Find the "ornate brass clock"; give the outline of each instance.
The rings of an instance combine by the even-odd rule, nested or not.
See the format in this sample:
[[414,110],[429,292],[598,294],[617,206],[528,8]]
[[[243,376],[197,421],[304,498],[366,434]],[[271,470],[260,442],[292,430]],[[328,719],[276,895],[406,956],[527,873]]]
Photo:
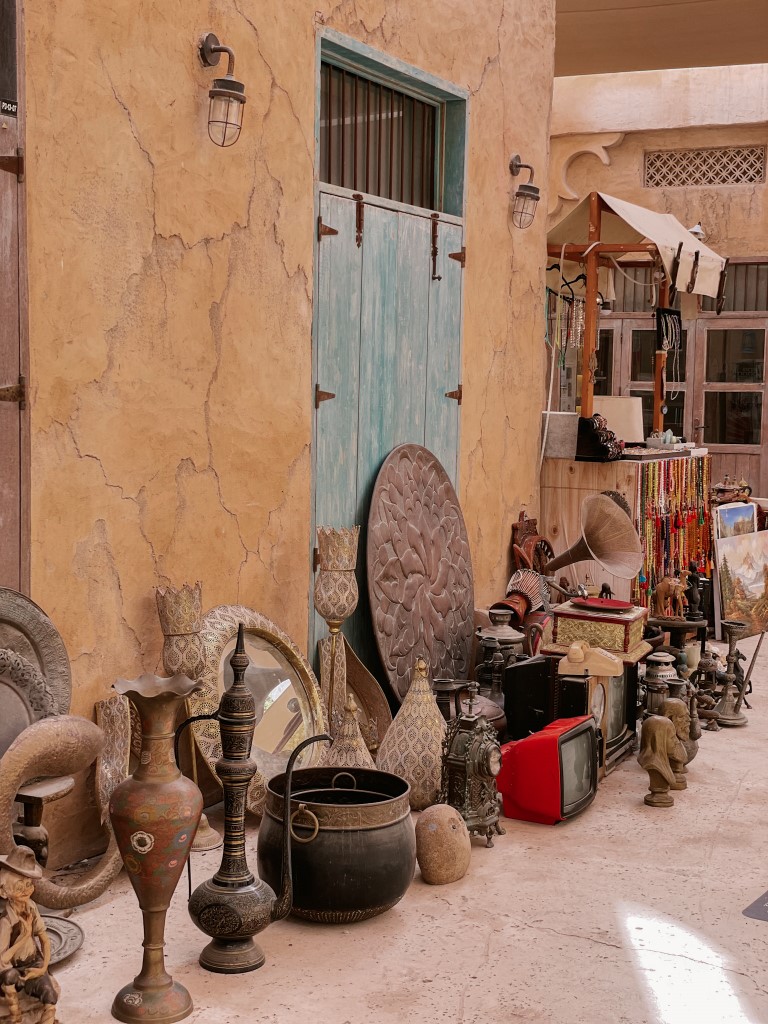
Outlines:
[[505,834],[505,830],[499,825],[499,806],[495,781],[501,767],[501,750],[496,738],[496,732],[483,714],[475,713],[474,705],[478,687],[474,682],[467,687],[470,693],[467,711],[463,710],[460,698],[461,690],[456,692],[456,717],[448,726],[443,746],[442,784],[440,800],[454,807],[461,813],[470,834],[485,835],[487,847],[493,847],[492,834]]

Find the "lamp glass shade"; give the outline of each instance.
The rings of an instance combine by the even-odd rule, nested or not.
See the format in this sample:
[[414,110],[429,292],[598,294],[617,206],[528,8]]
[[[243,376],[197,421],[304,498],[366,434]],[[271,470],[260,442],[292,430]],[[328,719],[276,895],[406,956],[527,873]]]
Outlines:
[[519,228],[524,229],[530,226],[534,219],[540,196],[539,188],[529,185],[521,185],[515,194],[512,215],[513,224]]
[[211,94],[209,107],[208,130],[210,139],[218,146],[225,147],[233,145],[239,137],[243,118],[244,100],[237,97]]

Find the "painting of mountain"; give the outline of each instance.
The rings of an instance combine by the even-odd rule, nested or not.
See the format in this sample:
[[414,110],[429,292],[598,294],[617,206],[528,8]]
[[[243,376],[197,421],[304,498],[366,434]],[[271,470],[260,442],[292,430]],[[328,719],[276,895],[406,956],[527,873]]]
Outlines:
[[716,557],[722,618],[741,620],[747,623],[747,636],[755,635],[768,628],[768,530],[751,534],[722,537],[716,542]]
[[737,502],[715,507],[714,512],[716,535],[717,539],[739,536],[755,533],[757,530],[756,505],[750,502]]

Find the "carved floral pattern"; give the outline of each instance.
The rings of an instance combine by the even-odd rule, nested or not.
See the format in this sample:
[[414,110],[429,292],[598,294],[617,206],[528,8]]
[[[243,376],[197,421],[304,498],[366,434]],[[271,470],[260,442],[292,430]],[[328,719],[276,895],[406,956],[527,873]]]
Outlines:
[[367,554],[369,591],[374,628],[381,659],[395,693],[402,700],[408,689],[411,669],[418,655],[425,658],[434,677],[467,678],[469,672],[474,600],[471,558],[464,521],[455,491],[443,467],[426,448],[410,444],[397,447],[383,463],[376,482],[370,511]]
[[56,702],[46,679],[35,666],[12,650],[0,649],[0,675],[5,676],[26,700],[36,719],[49,717],[58,713]]
[[96,702],[96,719],[105,736],[105,743],[97,759],[96,776],[96,798],[101,818],[101,823],[111,831],[108,809],[111,796],[115,788],[128,777],[131,746],[131,717],[128,700],[124,695],[116,694],[108,699]]

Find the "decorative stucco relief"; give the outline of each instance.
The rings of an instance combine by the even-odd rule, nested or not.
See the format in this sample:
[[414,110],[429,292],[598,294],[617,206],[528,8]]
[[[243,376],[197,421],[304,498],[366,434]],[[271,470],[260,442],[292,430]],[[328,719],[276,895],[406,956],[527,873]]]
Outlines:
[[571,202],[583,198],[569,184],[567,178],[569,168],[576,158],[586,154],[595,155],[605,167],[611,165],[610,149],[619,145],[624,140],[624,132],[593,135],[572,135],[553,138],[551,142],[549,179],[549,205],[548,214],[550,226],[560,219],[564,202]]

